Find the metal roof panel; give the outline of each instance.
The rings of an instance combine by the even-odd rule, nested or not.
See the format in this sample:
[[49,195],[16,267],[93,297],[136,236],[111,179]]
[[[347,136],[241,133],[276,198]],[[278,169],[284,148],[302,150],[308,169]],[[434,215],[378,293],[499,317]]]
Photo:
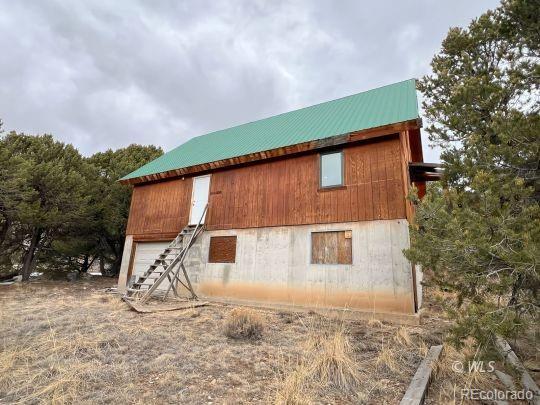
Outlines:
[[414,78],[404,81],[293,111],[192,138],[183,144],[120,179],[125,180],[216,161],[326,138],[348,133],[415,119],[419,116]]

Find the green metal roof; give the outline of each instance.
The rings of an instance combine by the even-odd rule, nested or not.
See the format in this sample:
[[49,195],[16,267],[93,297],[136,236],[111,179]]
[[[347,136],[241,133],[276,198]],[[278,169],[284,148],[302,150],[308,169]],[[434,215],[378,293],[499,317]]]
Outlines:
[[139,177],[216,161],[326,138],[347,133],[415,119],[419,117],[414,78],[404,81],[334,100],[226,129],[193,138],[176,148],[125,176],[121,180]]

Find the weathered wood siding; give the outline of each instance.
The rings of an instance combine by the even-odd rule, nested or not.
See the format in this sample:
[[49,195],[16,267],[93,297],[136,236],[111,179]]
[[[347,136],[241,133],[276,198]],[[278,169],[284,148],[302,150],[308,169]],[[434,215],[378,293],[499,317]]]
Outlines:
[[[319,153],[212,172],[210,188],[210,205],[206,223],[210,230],[356,221],[405,218],[405,189],[403,178],[403,165],[399,137],[391,137],[384,140],[344,147],[345,169],[345,186],[335,189],[320,190],[319,185]],[[127,233],[137,235],[160,235],[164,237],[178,232],[188,222],[191,194],[191,177],[184,180],[178,179],[134,187],[132,203]]]
[[155,239],[167,238],[178,233],[187,224],[189,217],[189,212],[191,201],[192,179],[188,178],[184,179],[177,179],[160,183],[154,183],[134,187],[126,234],[131,235],[146,236],[151,240],[153,235]]
[[315,232],[311,233],[311,264],[352,264],[352,236],[347,237],[347,233],[352,235],[352,231],[328,231],[324,232]]

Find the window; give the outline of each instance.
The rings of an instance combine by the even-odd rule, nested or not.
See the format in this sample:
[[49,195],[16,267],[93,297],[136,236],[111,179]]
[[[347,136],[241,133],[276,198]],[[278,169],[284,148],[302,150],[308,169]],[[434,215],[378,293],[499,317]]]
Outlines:
[[209,256],[208,261],[210,263],[235,263],[237,236],[217,236],[210,238]]
[[312,235],[311,247],[312,251],[312,264],[352,264],[352,231],[348,230],[346,231],[314,232],[310,235]]
[[326,153],[320,155],[320,185],[322,188],[331,187],[342,186],[344,182],[343,181],[343,155],[342,150],[338,152]]

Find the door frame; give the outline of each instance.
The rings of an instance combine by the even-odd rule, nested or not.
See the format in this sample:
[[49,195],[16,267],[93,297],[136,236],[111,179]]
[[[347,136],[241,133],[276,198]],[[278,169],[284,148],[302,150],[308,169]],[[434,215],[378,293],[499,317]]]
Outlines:
[[[208,188],[207,203],[209,202],[210,194],[211,178],[211,174],[207,174],[201,176],[193,177],[192,180],[191,201],[190,199],[190,210],[188,220],[188,225],[192,225],[197,223],[198,222],[192,223],[191,222],[191,218],[194,205],[195,189],[195,183],[196,179],[207,177],[209,178],[208,184]],[[207,211],[206,213],[205,218],[206,220],[206,216],[208,213]],[[197,221],[200,219],[198,218],[195,220]]]

